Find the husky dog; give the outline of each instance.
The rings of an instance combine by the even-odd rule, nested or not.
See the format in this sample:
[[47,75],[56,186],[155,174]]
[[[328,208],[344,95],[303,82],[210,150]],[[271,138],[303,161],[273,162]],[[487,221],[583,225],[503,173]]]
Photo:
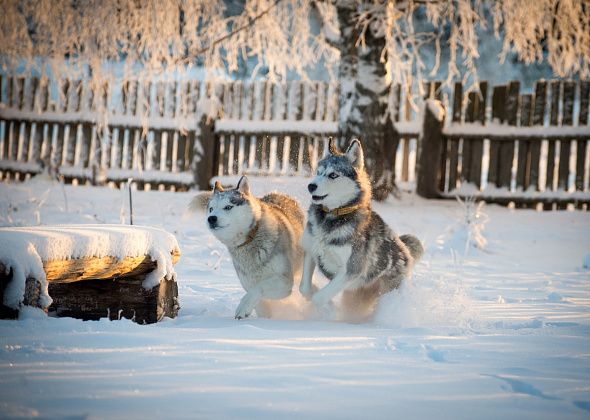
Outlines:
[[208,227],[216,238],[227,246],[239,279],[246,292],[235,312],[235,319],[247,318],[255,308],[259,316],[270,317],[273,305],[268,301],[286,298],[291,294],[295,279],[300,277],[303,255],[303,251],[300,244],[304,226],[304,214],[295,200],[283,194],[271,193],[259,199],[251,195],[247,177],[242,177],[239,182],[237,188],[225,191],[219,182],[215,183],[213,193],[205,193],[196,197],[190,205],[193,210],[206,206]]
[[[379,296],[399,287],[403,278],[409,273],[413,264],[423,253],[422,245],[416,237],[411,235],[397,236],[386,224],[378,214],[371,210],[371,186],[364,164],[363,150],[359,141],[353,140],[344,154],[338,151],[334,142],[330,139],[329,154],[318,163],[316,176],[307,187],[313,198],[308,211],[308,219],[303,238],[303,245],[305,252],[303,272],[300,288],[301,294],[309,298],[319,308],[331,301],[339,292],[343,292],[342,303],[344,319],[363,320],[371,316]],[[316,266],[330,281],[325,287],[313,294],[312,277]]]

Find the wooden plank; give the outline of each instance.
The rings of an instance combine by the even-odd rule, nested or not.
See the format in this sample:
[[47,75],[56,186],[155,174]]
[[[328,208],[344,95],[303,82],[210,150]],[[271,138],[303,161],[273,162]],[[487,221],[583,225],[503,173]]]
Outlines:
[[164,117],[166,110],[166,83],[161,81],[156,83],[156,110],[158,116]]
[[311,172],[311,165],[313,149],[313,139],[307,136],[303,138],[303,154],[302,159],[299,159],[302,163],[303,176],[309,176]]
[[177,98],[179,87],[177,81],[174,81],[167,83],[166,108],[166,115],[171,118],[177,117],[177,106],[178,108]]
[[[553,81],[551,84],[551,97],[550,120],[550,125],[556,126],[559,122],[559,106],[561,95],[561,81]],[[554,190],[555,153],[556,142],[553,139],[548,142],[548,151],[546,169],[546,190]]]
[[188,160],[187,152],[188,138],[188,132],[184,133],[178,132],[176,163],[175,165],[177,171],[180,172],[187,170],[186,166],[185,166]]
[[242,81],[235,81],[232,86],[233,102],[233,109],[232,118],[236,119],[240,119],[242,114],[242,108],[244,104],[244,85]]
[[255,97],[254,90],[255,87],[253,82],[249,82],[244,87],[244,104],[242,110],[241,119],[251,120],[253,118],[254,104]]
[[[481,189],[482,182],[481,177],[483,153],[483,140],[475,138],[471,140],[471,148],[470,181],[476,185],[478,189]],[[488,86],[487,82],[480,82],[480,90],[479,94],[475,94],[474,100],[473,119],[475,121],[479,121],[483,126],[485,123],[485,112],[487,101],[487,92]]]
[[[33,162],[37,162],[40,158],[41,152],[43,123],[31,123],[31,133],[28,156],[28,161]],[[38,106],[39,80],[36,76],[35,77],[30,78],[30,86],[29,95],[31,96],[30,101],[30,110],[34,112],[37,111],[41,112]]]
[[14,97],[12,98],[16,101],[13,104],[14,107],[23,110],[25,103],[24,96],[25,98],[25,78],[21,76],[17,77],[13,78],[15,85]]
[[238,135],[231,135],[232,155],[232,173],[241,175],[241,171],[239,169],[241,168],[240,157],[241,157],[240,152],[240,141]]
[[[15,160],[20,161],[26,161],[30,132],[30,122],[24,121],[15,121],[15,145],[14,143],[15,151]],[[24,91],[27,87],[26,80],[24,77],[19,77],[14,79],[16,83],[17,100],[16,105],[17,109],[22,110],[25,108],[26,103],[25,98],[28,92]]]
[[[531,141],[519,139],[518,143],[517,170],[516,179],[516,188],[525,191],[529,188],[530,177],[531,159],[530,155],[531,153],[530,149]],[[532,95],[528,94],[521,95],[520,125],[524,127],[531,126],[532,122],[533,104],[533,100]]]
[[[300,171],[299,164],[299,155],[301,140],[301,135],[291,135],[290,138],[289,163],[290,168],[288,172],[297,173]],[[296,120],[302,120],[303,118],[304,103],[303,84],[300,82],[294,82],[291,88],[294,89],[295,98],[294,99],[295,107],[294,114]]]
[[590,80],[585,80],[580,82],[580,108],[578,121],[578,125],[588,125],[589,123],[588,119],[589,115],[590,101]]
[[[449,170],[448,191],[456,190],[458,177],[459,153],[459,139],[449,139],[449,144],[448,148],[449,152]],[[463,88],[461,83],[455,83],[454,90],[452,120],[453,123],[461,123],[462,113]]]
[[[51,137],[52,129],[52,125],[44,123],[39,131],[41,132],[42,139],[40,155],[40,158],[46,165],[49,164],[50,158],[52,154],[52,141]],[[43,79],[41,82],[39,94],[39,105],[42,112],[46,111],[48,107],[49,103],[48,94],[49,96],[49,88],[47,79]]]
[[150,116],[152,107],[152,82],[148,81],[144,81],[142,85],[139,108],[138,110],[142,116]]
[[417,162],[418,168],[417,174],[416,191],[420,196],[427,198],[437,198],[441,195],[438,186],[438,181],[440,169],[432,162],[436,163],[441,153],[442,142],[441,141],[444,124],[444,116],[441,121],[436,115],[434,115],[430,107],[425,107],[425,113],[423,122],[422,133],[420,140],[422,143],[422,150]]
[[[494,87],[492,97],[492,121],[503,123],[505,119],[506,109],[507,86],[501,85]],[[496,186],[499,186],[499,178],[500,144],[498,141],[491,140],[490,143],[488,177],[488,182]]]
[[266,134],[263,138],[263,157],[262,155],[263,163],[263,168],[266,173],[268,173],[270,166],[270,159],[271,141],[270,137]]
[[[461,168],[461,183],[467,182],[472,183],[474,176],[472,174],[472,140],[468,138],[462,138],[462,148],[461,159],[462,163]],[[467,104],[465,111],[465,123],[471,123],[475,121],[475,109],[478,105],[479,99],[476,92],[469,92]]]
[[193,165],[196,166],[197,164],[196,162],[193,164],[194,155],[196,138],[196,133],[193,129],[188,132],[187,140],[185,148],[185,153],[186,159],[184,165],[185,170],[194,169]]
[[393,88],[393,99],[394,103],[393,108],[393,118],[395,122],[399,122],[400,120],[401,112],[400,108],[401,108],[401,84],[397,84],[391,88]]
[[172,173],[173,168],[173,160],[174,156],[173,155],[174,143],[175,131],[169,130],[166,131],[167,135],[166,150],[165,148],[166,153],[165,160],[165,168],[161,169]]
[[[77,148],[79,153],[80,144],[78,146],[77,136],[78,124],[73,123],[68,125],[69,127],[68,135],[67,139],[64,139],[64,163],[68,166],[73,166],[75,159]],[[81,93],[81,83],[80,79],[75,81],[71,82],[70,91],[68,92],[69,100],[69,111],[75,112],[79,112],[82,104]]]
[[[578,140],[577,144],[576,161],[576,170],[575,185],[577,191],[584,191],[584,179],[585,175],[590,168],[586,168],[586,153],[588,140]],[[590,97],[590,81],[582,81],[580,84],[580,111],[578,121],[578,125],[583,126],[588,125],[588,121]]]
[[82,89],[82,80],[74,80],[69,93],[70,97],[69,104],[69,111],[74,112],[79,112],[81,108],[82,104],[82,95],[81,97]]
[[231,145],[231,134],[225,134],[223,138],[224,144],[224,159],[220,161],[223,167],[222,170],[223,170],[222,175],[228,175],[232,174],[233,167],[232,163],[233,155],[233,151]]
[[13,98],[14,86],[13,77],[7,75],[6,80],[6,102],[7,107],[13,107]]
[[325,119],[326,111],[326,97],[327,91],[326,93],[327,84],[323,82],[315,82],[316,88],[316,103],[315,112],[312,118],[317,121],[322,121]]
[[[562,139],[560,142],[560,148],[558,174],[558,189],[566,191],[568,190],[569,168],[571,148],[571,140]],[[563,84],[563,111],[562,126],[569,126],[573,125],[573,113],[575,94],[576,83],[572,81],[565,81]]]
[[314,120],[317,107],[317,85],[312,82],[305,82],[303,91],[303,119],[310,120]]
[[138,110],[139,90],[139,80],[134,80],[130,82],[129,101],[127,111],[128,115],[137,115]]
[[[535,86],[534,103],[533,107],[532,124],[534,126],[542,126],[544,123],[546,106],[547,92],[547,83],[544,81],[538,81]],[[530,173],[529,186],[533,186],[536,191],[540,190],[539,178],[540,168],[541,141],[533,141],[529,143],[530,155]]]
[[[498,187],[510,189],[511,185],[512,169],[513,165],[514,149],[515,143],[511,141],[500,143],[499,150]],[[517,125],[517,115],[519,103],[519,96],[520,82],[514,81],[508,85],[508,92],[506,100],[506,118],[508,125]]]
[[126,128],[122,126],[118,126],[116,129],[116,135],[114,129],[113,132],[114,136],[111,140],[115,149],[111,160],[112,162],[111,167],[115,168],[124,168],[123,158],[125,153],[124,149]]
[[254,153],[255,139],[250,135],[246,135],[244,142],[244,165],[245,171],[250,171],[253,169],[255,152]]
[[162,130],[153,130],[152,144],[151,151],[152,151],[151,158],[151,170],[160,170],[160,166],[162,154]]

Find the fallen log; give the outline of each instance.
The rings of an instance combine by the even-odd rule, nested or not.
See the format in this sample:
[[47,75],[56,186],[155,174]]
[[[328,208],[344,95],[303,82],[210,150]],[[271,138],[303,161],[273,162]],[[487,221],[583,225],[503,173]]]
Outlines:
[[[180,259],[180,251],[173,236],[163,231],[151,228],[106,226],[71,226],[0,229],[0,235],[14,246],[12,253],[6,250],[0,253],[0,318],[16,318],[22,306],[33,306],[43,308],[50,316],[65,316],[88,320],[95,320],[106,317],[112,320],[127,318],[141,324],[157,322],[164,317],[175,317],[179,309],[177,283],[171,267]],[[86,243],[90,243],[100,235],[121,244],[137,243],[137,237],[142,238],[147,231],[150,237],[158,236],[159,242],[165,244],[156,251],[160,261],[149,255],[127,256],[89,256],[90,251],[80,257],[80,249],[85,249]],[[58,254],[57,259],[47,258],[52,246],[49,236],[54,234],[61,238],[70,237],[78,241],[79,247],[72,247],[72,253],[78,253],[78,258],[68,258],[66,253]],[[27,264],[21,264],[16,277],[15,270],[26,256],[20,248],[32,246],[39,257],[34,276],[23,269]],[[13,280],[20,284],[17,294],[11,293],[13,305],[5,303],[5,293]],[[168,274],[163,279],[151,278],[147,284],[145,279],[157,269]],[[52,300],[50,307],[43,307],[42,301],[48,303],[47,294]],[[160,253],[165,250],[169,253],[169,259]],[[47,293],[42,289],[41,284],[47,284]],[[21,295],[16,306],[14,297]],[[37,241],[40,236],[45,242]]]

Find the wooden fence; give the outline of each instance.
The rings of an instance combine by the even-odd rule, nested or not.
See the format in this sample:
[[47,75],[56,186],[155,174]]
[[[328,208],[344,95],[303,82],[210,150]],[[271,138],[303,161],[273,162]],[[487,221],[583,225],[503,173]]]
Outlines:
[[[491,202],[506,203],[513,202],[520,207],[535,206],[540,203],[547,209],[566,207],[567,203],[573,203],[579,208],[586,208],[590,202],[589,183],[589,151],[590,131],[589,122],[590,81],[538,81],[532,94],[519,94],[520,87],[517,81],[504,86],[496,86],[490,94],[487,83],[481,83],[480,92],[470,92],[466,102],[461,100],[463,96],[461,84],[456,83],[450,123],[433,124],[431,120],[424,129],[426,135],[420,147],[440,149],[439,158],[430,168],[438,173],[430,179],[437,186],[423,187],[429,191],[426,196],[458,196],[474,195]],[[429,165],[425,160],[421,166],[425,168]],[[491,98],[491,107],[487,106]]]
[[[116,185],[126,182],[132,176],[140,188],[185,189],[195,184],[202,188],[207,188],[210,177],[218,173],[230,173],[229,165],[222,163],[232,150],[231,131],[218,133],[218,141],[204,135],[213,128],[202,119],[208,114],[221,123],[234,121],[266,124],[291,119],[299,120],[301,135],[316,133],[326,126],[333,135],[338,107],[338,92],[333,84],[294,82],[276,85],[267,82],[225,83],[126,81],[123,85],[91,87],[79,81],[48,82],[36,78],[0,77],[0,178],[5,179],[24,179],[42,171],[44,167],[57,168],[66,182],[87,183],[104,181]],[[250,169],[268,170],[269,150],[272,140],[258,134],[259,144],[249,138],[245,143],[249,148],[245,155]],[[249,156],[250,147],[256,152]],[[258,160],[252,160],[257,152]]]
[[[327,138],[338,132],[338,86],[321,82],[272,84],[268,82],[201,83],[196,81],[156,81],[132,80],[119,85],[89,86],[80,81],[47,82],[36,78],[0,77],[0,178],[20,180],[40,172],[44,167],[57,168],[66,182],[122,184],[133,176],[139,188],[186,189],[194,185],[207,189],[211,176],[246,174],[269,175],[310,175],[325,152]],[[548,207],[576,201],[582,207],[588,202],[589,140],[590,136],[588,116],[590,81],[539,81],[532,94],[520,94],[519,82],[492,88],[482,81],[479,93],[464,94],[462,84],[456,84],[453,91],[443,90],[439,82],[426,82],[424,98],[439,98],[450,112],[434,146],[418,139],[423,119],[399,85],[392,89],[393,116],[397,133],[394,167],[397,183],[410,189],[425,167],[436,168],[436,184],[430,187],[438,196],[477,195],[496,202],[543,203]],[[437,163],[417,165],[419,149]],[[214,121],[207,122],[203,115],[213,115]],[[440,149],[435,159],[429,152]]]

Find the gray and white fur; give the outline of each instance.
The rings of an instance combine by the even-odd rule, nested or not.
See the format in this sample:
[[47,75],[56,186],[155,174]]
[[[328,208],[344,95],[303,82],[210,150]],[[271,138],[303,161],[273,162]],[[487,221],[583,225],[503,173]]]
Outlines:
[[212,193],[204,193],[194,198],[190,206],[193,211],[206,205],[208,227],[215,237],[227,246],[239,279],[246,292],[235,311],[235,319],[247,318],[255,308],[258,316],[267,317],[272,316],[272,301],[286,298],[291,294],[295,280],[300,278],[303,255],[301,244],[304,221],[304,214],[295,200],[283,194],[271,193],[259,199],[251,195],[247,178],[242,176],[236,189],[224,190],[217,182]]
[[[423,253],[422,243],[413,235],[405,235],[398,237],[371,207],[371,184],[365,169],[362,147],[358,140],[353,140],[345,153],[340,153],[331,138],[328,155],[319,162],[315,178],[307,187],[313,198],[308,211],[308,219],[304,233],[303,242],[305,253],[300,292],[310,298],[319,309],[332,300],[338,293],[342,292],[342,308],[344,320],[365,320],[371,318],[379,296],[399,287],[404,277],[409,274],[414,263]],[[325,287],[313,294],[312,277],[316,266],[330,281]]]

